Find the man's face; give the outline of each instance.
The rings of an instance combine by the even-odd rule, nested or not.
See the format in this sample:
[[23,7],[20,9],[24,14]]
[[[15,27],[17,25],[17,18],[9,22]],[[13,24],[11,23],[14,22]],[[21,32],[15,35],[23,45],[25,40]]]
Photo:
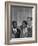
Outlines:
[[16,28],[17,27],[17,23],[14,23],[13,27]]
[[32,21],[30,19],[31,18],[27,19],[27,22],[30,27],[32,23]]
[[23,22],[22,24],[24,29],[26,26],[26,24]]

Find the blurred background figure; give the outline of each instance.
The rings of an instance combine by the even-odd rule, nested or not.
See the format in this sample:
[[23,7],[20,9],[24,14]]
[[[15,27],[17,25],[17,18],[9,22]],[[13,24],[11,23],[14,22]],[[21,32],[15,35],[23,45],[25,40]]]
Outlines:
[[28,23],[27,27],[28,33],[28,37],[32,37],[32,17],[27,17],[27,25]]
[[12,29],[12,33],[15,39],[16,38],[20,38],[20,29],[17,28],[17,21],[13,21],[12,23],[13,27]]
[[27,37],[27,21],[23,20],[21,27],[20,25],[21,31],[21,36],[22,38]]

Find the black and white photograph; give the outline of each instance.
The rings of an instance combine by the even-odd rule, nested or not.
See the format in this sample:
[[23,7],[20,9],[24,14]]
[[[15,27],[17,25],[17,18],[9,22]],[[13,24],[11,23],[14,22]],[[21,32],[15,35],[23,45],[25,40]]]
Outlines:
[[11,21],[12,19],[11,24],[11,30],[12,28],[11,33],[11,37],[14,38],[23,38],[28,37],[32,37],[32,8],[28,7],[15,6],[11,6]]

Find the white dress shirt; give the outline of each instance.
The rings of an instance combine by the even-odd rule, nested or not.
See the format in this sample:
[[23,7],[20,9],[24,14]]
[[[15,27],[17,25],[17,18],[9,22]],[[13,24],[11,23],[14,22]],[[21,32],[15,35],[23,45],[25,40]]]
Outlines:
[[13,28],[13,31],[16,35],[17,29],[16,28]]

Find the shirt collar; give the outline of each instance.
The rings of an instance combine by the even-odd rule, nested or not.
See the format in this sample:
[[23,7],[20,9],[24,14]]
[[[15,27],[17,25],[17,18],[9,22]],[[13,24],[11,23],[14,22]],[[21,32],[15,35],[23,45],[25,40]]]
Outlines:
[[13,28],[13,30],[18,30],[15,28]]

